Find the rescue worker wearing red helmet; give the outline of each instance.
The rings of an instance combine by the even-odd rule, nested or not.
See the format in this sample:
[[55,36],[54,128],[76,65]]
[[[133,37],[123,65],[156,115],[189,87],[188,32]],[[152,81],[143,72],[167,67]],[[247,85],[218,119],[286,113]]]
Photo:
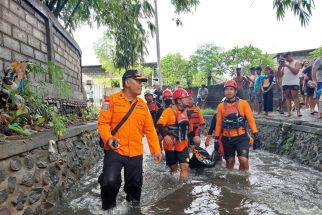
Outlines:
[[190,98],[188,92],[182,88],[179,88],[173,92],[172,98],[174,104],[164,110],[157,124],[158,131],[159,131],[163,139],[163,145],[165,152],[166,159],[166,163],[170,168],[170,173],[173,174],[177,172],[178,166],[178,162],[180,167],[180,179],[184,181],[188,178],[189,172],[189,161],[188,138],[188,134],[190,131],[189,121],[185,107],[188,103]]
[[[247,101],[236,97],[237,91],[237,85],[234,80],[230,80],[225,83],[224,88],[224,94],[226,99],[217,106],[217,112],[215,134],[215,145],[219,144],[219,151],[222,156],[223,154],[226,161],[226,169],[233,169],[235,163],[235,159],[236,153],[240,164],[239,166],[239,170],[244,171],[249,171],[249,151],[250,139],[247,133],[247,127],[248,125],[254,136],[254,140],[253,149],[259,148],[260,144],[257,127],[250,107]],[[222,136],[220,143],[219,141],[219,137]]]
[[165,89],[162,93],[162,104],[160,108],[158,109],[157,114],[157,120],[159,119],[162,114],[163,111],[167,108],[171,106],[172,106],[172,92],[169,88]]
[[157,118],[157,113],[160,107],[154,100],[153,97],[153,93],[150,89],[146,89],[144,93],[144,96],[147,103],[147,105],[151,114],[155,127],[157,122],[158,116]]
[[[162,114],[165,109],[172,106],[172,92],[171,90],[167,88],[162,93],[162,104],[160,108],[158,110],[156,114],[157,120],[158,121]],[[159,131],[157,129],[158,135],[158,137],[161,149],[163,150],[162,143],[162,137]]]
[[190,146],[191,145],[195,145],[193,144],[200,146],[200,141],[201,143],[200,137],[201,133],[206,134],[206,124],[200,108],[196,105],[194,103],[193,98],[190,93],[189,96],[190,94],[188,106],[186,106],[186,108],[189,120],[192,127],[192,132],[190,132],[189,137]]

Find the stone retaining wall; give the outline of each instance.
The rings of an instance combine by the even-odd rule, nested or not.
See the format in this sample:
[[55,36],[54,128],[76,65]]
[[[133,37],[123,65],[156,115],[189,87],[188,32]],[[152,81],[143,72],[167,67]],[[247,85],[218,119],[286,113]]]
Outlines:
[[[57,208],[56,205],[61,197],[63,192],[68,191],[78,180],[81,177],[102,158],[103,153],[97,143],[97,129],[96,123],[72,128],[66,138],[61,140],[56,140],[52,132],[45,132],[40,138],[36,136],[27,141],[13,141],[9,143],[0,143],[1,148],[0,159],[0,214],[53,214]],[[15,147],[17,154],[13,154]]]
[[285,155],[291,159],[301,164],[309,166],[322,172],[322,128],[314,126],[306,125],[299,125],[287,122],[283,122],[263,119],[257,119],[256,121],[258,126],[260,130],[260,134],[262,141],[262,149],[263,149],[276,154]]
[[[293,160],[301,164],[309,166],[322,172],[322,126],[313,123],[296,121],[293,122],[274,119],[266,119],[256,117],[256,123],[258,128],[262,143],[262,149],[280,155],[284,155]],[[205,116],[208,128],[211,122],[212,116]]]
[[[3,77],[3,70],[10,65],[8,64],[15,60],[28,60],[42,65],[46,68],[48,61],[52,61],[58,63],[65,69],[64,77],[71,85],[73,94],[72,98],[75,100],[83,100],[82,88],[81,59],[81,49],[75,41],[43,3],[38,0],[0,0],[0,76]],[[29,80],[34,81],[45,81],[50,82],[49,74],[29,74]],[[55,96],[53,92],[50,96]]]

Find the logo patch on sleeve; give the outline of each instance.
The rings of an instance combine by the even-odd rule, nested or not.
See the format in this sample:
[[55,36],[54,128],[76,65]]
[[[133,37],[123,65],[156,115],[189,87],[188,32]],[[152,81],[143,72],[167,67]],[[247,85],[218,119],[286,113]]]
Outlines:
[[103,103],[102,108],[103,111],[107,111],[109,108],[109,100],[105,100]]

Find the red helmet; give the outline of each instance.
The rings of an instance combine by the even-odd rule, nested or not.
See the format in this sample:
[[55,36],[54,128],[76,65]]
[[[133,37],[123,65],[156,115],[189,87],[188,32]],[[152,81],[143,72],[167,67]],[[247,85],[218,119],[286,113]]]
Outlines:
[[162,97],[171,97],[172,95],[172,94],[171,90],[167,89],[165,89],[162,94]]
[[180,89],[175,90],[173,94],[173,99],[180,99],[185,98],[190,96],[186,90],[182,88],[178,88]]
[[236,89],[237,89],[237,84],[235,80],[230,80],[226,81],[224,85],[224,89],[227,87],[232,87]]

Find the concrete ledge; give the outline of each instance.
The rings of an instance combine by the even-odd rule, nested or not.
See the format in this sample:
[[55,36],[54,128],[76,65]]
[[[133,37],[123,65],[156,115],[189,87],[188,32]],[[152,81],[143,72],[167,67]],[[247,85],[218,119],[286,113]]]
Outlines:
[[[35,134],[30,136],[29,139],[19,140],[6,141],[6,142],[0,144],[0,160],[6,159],[6,158],[32,150],[48,144],[48,140],[53,140],[57,141],[58,139],[55,135],[52,129],[48,131],[41,132],[37,134]],[[64,137],[59,139],[59,140],[63,140],[72,137],[76,136],[86,130],[90,131],[93,130],[97,129],[97,123],[95,122],[86,123],[88,124],[73,127],[67,128],[67,133]]]
[[292,123],[288,121],[283,122],[279,120],[258,119],[257,120],[256,118],[256,123],[260,125],[263,125],[277,127],[281,125],[282,124],[287,125],[285,124],[290,125],[290,126],[292,130],[304,132],[313,134],[317,135],[322,136],[322,128],[316,126],[308,123],[305,125]]
[[296,125],[300,125],[307,126],[311,127],[320,128],[322,129],[322,121],[318,121],[320,120],[310,118],[302,119],[296,118],[298,119],[292,118],[277,118],[274,116],[260,116],[256,115],[254,116],[256,121],[261,120],[269,121],[273,121],[283,123],[288,123]]

